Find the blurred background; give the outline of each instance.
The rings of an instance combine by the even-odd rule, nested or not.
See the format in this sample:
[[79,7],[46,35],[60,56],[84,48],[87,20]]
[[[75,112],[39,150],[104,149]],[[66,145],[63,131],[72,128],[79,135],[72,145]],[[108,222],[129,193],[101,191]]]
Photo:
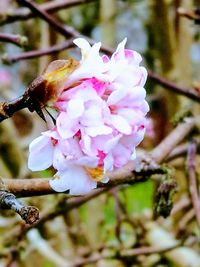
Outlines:
[[[23,198],[23,202],[36,206],[42,211],[56,212],[62,205],[66,205],[66,210],[51,216],[37,227],[30,230],[23,234],[24,225],[19,216],[10,211],[0,210],[0,266],[42,266],[46,267],[61,266],[131,267],[140,266],[175,266],[196,267],[200,266],[200,229],[197,223],[188,188],[187,174],[185,171],[186,155],[173,159],[168,163],[178,184],[178,191],[173,198],[174,202],[174,207],[170,216],[164,219],[160,216],[155,216],[153,211],[155,206],[158,183],[151,180],[133,185],[124,185],[113,189],[81,205],[74,208],[68,212],[66,202],[68,196],[63,194],[28,198]],[[34,1],[42,8],[52,4],[67,3],[61,8],[57,8],[52,14],[58,21],[73,28],[77,31],[113,49],[126,37],[128,39],[126,47],[138,51],[143,57],[143,65],[150,71],[154,72],[164,78],[186,88],[193,88],[196,92],[200,92],[200,26],[197,20],[191,19],[194,9],[200,7],[200,2],[196,0],[125,0],[67,1],[63,0],[45,1]],[[39,56],[27,59],[27,51],[40,50],[45,50],[63,43],[67,40],[39,17],[29,18],[31,13],[28,8],[20,7],[14,0],[2,0],[0,4],[0,32],[24,35],[22,45],[0,41],[0,101],[10,101],[20,96],[34,78],[40,75],[49,62],[53,60],[79,56],[79,50],[72,48],[43,56]],[[52,170],[35,173],[30,172],[27,167],[28,145],[36,137],[47,127],[38,115],[27,110],[23,110],[15,114],[12,119],[0,123],[0,176],[6,178],[21,178],[48,177],[52,176]],[[149,127],[147,135],[137,151],[151,151],[172,129],[174,120],[178,114],[190,111],[194,115],[199,114],[200,108],[198,103],[187,98],[166,90],[149,77],[146,85],[147,99],[150,105],[149,120]],[[197,183],[199,178],[199,155],[196,159]],[[156,247],[158,251],[141,250],[147,247]],[[198,130],[193,134],[199,141]],[[169,247],[173,247],[168,251],[164,250]]]

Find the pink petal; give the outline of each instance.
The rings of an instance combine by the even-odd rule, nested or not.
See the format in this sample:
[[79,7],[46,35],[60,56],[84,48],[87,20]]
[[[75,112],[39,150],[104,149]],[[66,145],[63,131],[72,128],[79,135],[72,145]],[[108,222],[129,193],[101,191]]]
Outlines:
[[124,49],[125,51],[125,45],[127,41],[127,38],[126,38],[121,42],[119,43],[116,50],[112,56],[112,60],[113,59],[117,61],[123,59],[124,59],[125,55]]
[[108,56],[107,55],[103,55],[102,58],[104,63],[108,63],[110,60]]
[[130,161],[131,151],[129,149],[125,148],[122,144],[118,144],[114,149],[112,152],[114,160],[114,166],[117,168],[119,168],[125,165],[125,163],[126,165],[129,159]]

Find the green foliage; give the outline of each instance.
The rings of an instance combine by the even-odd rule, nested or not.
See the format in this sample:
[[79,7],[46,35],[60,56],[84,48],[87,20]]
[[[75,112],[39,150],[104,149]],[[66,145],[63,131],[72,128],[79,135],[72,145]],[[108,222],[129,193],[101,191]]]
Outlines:
[[152,209],[153,202],[153,198],[154,186],[153,182],[149,180],[143,183],[136,184],[132,186],[127,187],[124,193],[125,193],[127,210],[129,214],[140,213],[141,213],[146,209]]

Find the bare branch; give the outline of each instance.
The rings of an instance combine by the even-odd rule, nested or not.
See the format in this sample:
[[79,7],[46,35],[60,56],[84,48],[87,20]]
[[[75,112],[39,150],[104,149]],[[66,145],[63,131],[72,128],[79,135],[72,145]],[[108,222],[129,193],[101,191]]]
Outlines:
[[100,254],[92,255],[87,258],[79,259],[74,262],[75,263],[70,266],[73,267],[80,267],[87,264],[95,263],[103,259],[121,259],[130,258],[141,255],[146,255],[157,254],[166,253],[179,247],[180,247],[181,244],[176,244],[178,245],[171,246],[167,248],[153,247],[145,247],[135,248],[127,250],[123,250],[117,251],[117,255],[113,252],[104,252],[104,251]]
[[[184,143],[186,144],[182,144],[178,146],[174,149],[173,149],[169,155],[166,160],[167,162],[172,161],[172,160],[185,155],[187,154],[188,147],[188,143]],[[200,147],[200,140],[196,140],[197,148],[199,151]]]
[[[88,3],[97,1],[99,0],[65,0],[59,1],[61,0],[57,0],[53,1],[41,4],[38,6],[43,10],[52,13],[60,10],[65,8],[69,8],[75,6],[83,4],[88,4]],[[0,14],[0,25],[2,25],[15,22],[16,21],[26,20],[32,18],[36,16],[36,15],[26,8],[20,8],[13,11],[14,12],[9,12],[5,14]]]
[[21,97],[20,97],[15,100],[8,103],[9,102],[1,102],[0,105],[0,122],[1,122],[6,119],[13,116],[13,114],[22,109],[23,109],[27,107],[27,104],[23,96]]
[[194,209],[190,209],[189,211],[185,213],[179,221],[178,225],[178,229],[180,232],[184,231],[184,230],[189,222],[195,217],[195,213]]
[[194,127],[197,122],[199,121],[199,117],[195,117],[197,118],[187,118],[186,117],[185,122],[180,123],[161,143],[153,150],[152,156],[156,162],[162,162],[169,154],[172,150],[172,149],[176,147],[176,145],[180,143]]
[[[151,158],[155,159],[152,164],[148,161],[149,155],[147,154],[143,157],[147,159],[146,163],[147,165],[145,169],[141,168],[140,172],[135,172],[135,163],[132,161],[122,168],[108,174],[110,181],[106,184],[102,184],[98,186],[111,188],[120,184],[133,183],[141,182],[149,178],[151,174],[158,173],[163,173],[163,169],[158,165],[162,162],[178,143],[182,141],[189,132],[193,129],[198,118],[188,118],[178,126],[151,152]],[[39,178],[31,179],[3,179],[2,177],[0,184],[0,189],[8,191],[13,193],[17,196],[23,197],[41,195],[57,193],[49,186],[49,179],[37,179]],[[140,164],[140,160],[139,162],[136,164]]]
[[69,27],[70,26],[65,27],[58,21],[53,17],[45,11],[40,8],[39,5],[27,0],[17,0],[18,3],[29,8],[32,12],[44,20],[51,26],[53,27],[55,31],[56,31],[65,37],[68,38],[73,36],[74,37],[80,36],[80,33],[76,32],[73,28]]
[[49,179],[43,179],[45,178],[39,179],[41,178],[27,179],[6,179],[0,178],[0,190],[4,190],[8,191],[12,193],[18,197],[22,197],[22,196],[26,197],[31,196],[45,195],[48,194],[55,193],[51,188],[49,184]]
[[[55,205],[52,209],[48,209],[48,210],[41,213],[40,220],[35,223],[34,226],[34,227],[38,227],[48,221],[64,213],[64,212],[68,212],[81,206],[87,202],[97,197],[102,194],[107,192],[111,188],[101,188],[103,189],[99,189],[95,190],[88,194],[84,196],[78,197],[73,197],[69,199],[61,199],[57,204],[55,209]],[[31,225],[27,225],[22,229],[18,229],[15,231],[17,231],[16,235],[23,235],[27,233],[33,226]]]
[[7,55],[3,56],[2,59],[3,63],[8,64],[12,64],[20,61],[25,60],[31,59],[36,57],[38,58],[47,55],[56,53],[70,48],[74,46],[73,41],[74,40],[70,39],[69,40],[57,45],[51,46],[50,48],[39,50],[35,50],[22,53],[18,55],[11,56]]
[[[82,36],[88,40],[91,44],[94,44],[95,42],[96,41],[83,35],[79,32],[74,29],[74,28],[69,26],[63,25],[52,16],[45,11],[44,11],[36,4],[28,0],[17,0],[18,3],[29,8],[33,13],[37,15],[42,19],[44,20],[51,26],[59,33],[65,37],[68,38],[72,37],[75,38]],[[111,54],[113,52],[112,49],[109,48],[105,46],[101,46],[101,51],[107,53],[107,54]]]
[[21,217],[26,223],[31,225],[39,220],[39,212],[38,208],[31,206],[25,206],[20,202],[18,201],[14,195],[5,191],[0,191],[0,208],[6,209],[10,209],[14,211],[20,215]]
[[179,7],[177,11],[177,12],[179,15],[187,18],[194,21],[196,24],[200,24],[200,13],[199,8],[197,8],[193,10],[189,10],[183,7]]
[[200,201],[198,193],[196,175],[196,163],[195,161],[197,149],[197,145],[195,141],[191,141],[188,147],[187,166],[188,174],[188,178],[190,195],[191,195],[192,204],[194,208],[196,219],[199,226],[200,228]]
[[20,34],[12,34],[4,33],[0,33],[0,42],[6,42],[14,44],[20,47],[25,46],[26,46],[28,42],[27,37],[19,35]]
[[195,101],[200,102],[200,94],[197,90],[190,88],[185,88],[163,78],[157,74],[149,70],[148,73],[150,80],[154,81],[158,84],[164,87],[170,91],[178,94],[183,95],[189,98],[194,100]]
[[135,248],[123,251],[120,253],[122,257],[131,257],[141,255],[142,255],[159,254],[168,252],[169,251],[173,250],[181,246],[180,242],[179,244],[176,244],[176,245],[163,248],[159,247],[143,247]]

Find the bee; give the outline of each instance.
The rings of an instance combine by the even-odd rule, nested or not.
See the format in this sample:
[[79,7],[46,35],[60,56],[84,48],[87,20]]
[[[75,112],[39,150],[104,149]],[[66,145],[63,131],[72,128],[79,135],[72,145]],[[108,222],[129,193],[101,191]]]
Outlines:
[[65,90],[64,86],[67,79],[72,72],[77,68],[79,64],[76,60],[72,59],[66,60],[57,60],[53,61],[49,64],[41,75],[34,79],[25,92],[23,96],[24,100],[26,103],[28,108],[31,112],[36,111],[41,118],[46,121],[44,114],[44,109],[48,112],[45,107],[47,106],[51,107],[58,97],[63,90]]

